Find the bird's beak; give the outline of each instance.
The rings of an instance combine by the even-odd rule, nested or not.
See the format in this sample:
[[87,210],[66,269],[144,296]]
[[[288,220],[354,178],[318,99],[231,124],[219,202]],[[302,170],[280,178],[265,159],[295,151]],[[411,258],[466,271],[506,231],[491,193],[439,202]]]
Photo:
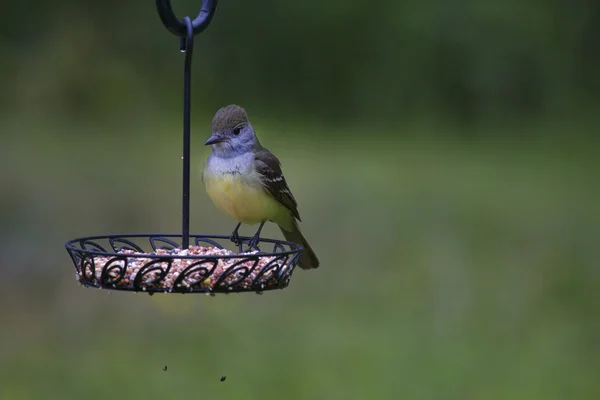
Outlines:
[[222,136],[218,136],[220,135],[213,134],[204,144],[206,146],[211,145],[222,142],[226,139]]

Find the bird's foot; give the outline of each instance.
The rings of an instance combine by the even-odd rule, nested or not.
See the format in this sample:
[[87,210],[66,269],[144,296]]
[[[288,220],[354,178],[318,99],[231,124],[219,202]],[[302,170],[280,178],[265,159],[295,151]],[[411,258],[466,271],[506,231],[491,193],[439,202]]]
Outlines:
[[259,234],[256,234],[249,240],[248,245],[248,249],[249,251],[253,250],[260,251],[260,249],[258,245],[260,240],[260,238]]
[[238,246],[241,244],[241,240],[237,231],[231,234],[230,240],[237,246]]
[[232,233],[230,237],[230,239],[236,246],[240,246],[242,242],[239,236],[238,231],[239,228],[241,224],[238,224]]
[[264,225],[266,221],[267,220],[263,220],[260,225],[256,233],[250,240],[248,243],[248,250],[250,251],[254,249],[260,252],[261,251],[259,247],[258,248],[258,244],[260,240],[260,234]]

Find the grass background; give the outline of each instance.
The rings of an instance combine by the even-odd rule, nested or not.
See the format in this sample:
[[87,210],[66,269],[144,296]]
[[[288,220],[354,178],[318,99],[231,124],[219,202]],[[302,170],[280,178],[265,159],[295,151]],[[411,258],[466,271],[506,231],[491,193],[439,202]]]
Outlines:
[[[2,118],[0,264],[0,399],[161,399],[165,398],[328,399],[594,399],[600,397],[600,349],[598,243],[600,228],[597,141],[591,134],[566,139],[561,122],[539,121],[517,126],[476,128],[479,139],[465,140],[439,134],[460,128],[414,124],[389,133],[358,126],[331,133],[330,128],[256,118],[255,124],[263,144],[278,155],[300,207],[304,231],[321,258],[323,267],[315,271],[297,270],[288,289],[261,295],[142,295],[86,289],[78,285],[63,242],[74,237],[119,232],[178,232],[180,220],[180,119],[158,113],[143,119],[96,121],[48,119],[44,125],[23,115]],[[200,185],[200,168],[209,150],[200,145],[208,134],[209,118],[199,114],[193,121],[192,232],[227,234],[234,223],[216,211]],[[267,225],[265,235],[279,238],[277,228]],[[506,131],[506,135],[486,135],[496,129]]]

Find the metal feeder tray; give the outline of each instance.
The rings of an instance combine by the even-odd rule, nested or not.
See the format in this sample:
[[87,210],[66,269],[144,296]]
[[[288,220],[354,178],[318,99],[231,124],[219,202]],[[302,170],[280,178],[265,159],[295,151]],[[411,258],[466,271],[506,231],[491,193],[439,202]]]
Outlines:
[[[113,290],[117,290],[154,293],[210,293],[259,292],[287,287],[302,249],[299,245],[290,242],[268,239],[261,239],[259,244],[272,246],[272,252],[243,251],[233,252],[226,250],[220,242],[230,243],[229,236],[190,235],[195,245],[183,251],[181,244],[181,234],[130,234],[85,237],[71,240],[66,244],[66,248],[72,259],[76,270],[76,278],[82,285]],[[241,237],[243,242],[248,242],[250,237]]]

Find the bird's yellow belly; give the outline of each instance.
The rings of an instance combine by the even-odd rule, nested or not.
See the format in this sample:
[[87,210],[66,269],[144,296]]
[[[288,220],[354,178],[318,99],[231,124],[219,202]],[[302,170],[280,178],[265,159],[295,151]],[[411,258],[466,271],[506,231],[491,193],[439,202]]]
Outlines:
[[205,179],[205,183],[207,192],[217,207],[234,219],[240,222],[252,225],[260,222],[264,220],[273,220],[277,215],[281,205],[258,183],[243,179],[238,175],[223,175],[223,176]]

